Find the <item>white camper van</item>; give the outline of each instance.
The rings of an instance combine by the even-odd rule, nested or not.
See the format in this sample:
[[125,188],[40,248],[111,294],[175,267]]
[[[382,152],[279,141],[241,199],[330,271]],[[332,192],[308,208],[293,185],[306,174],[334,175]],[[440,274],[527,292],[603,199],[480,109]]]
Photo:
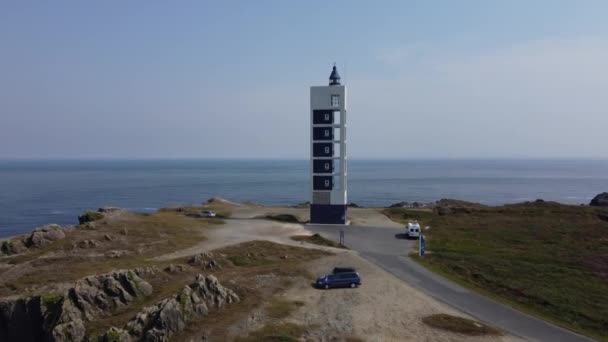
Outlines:
[[410,238],[419,238],[420,234],[420,227],[419,222],[415,221],[413,222],[408,222],[406,226],[406,236]]

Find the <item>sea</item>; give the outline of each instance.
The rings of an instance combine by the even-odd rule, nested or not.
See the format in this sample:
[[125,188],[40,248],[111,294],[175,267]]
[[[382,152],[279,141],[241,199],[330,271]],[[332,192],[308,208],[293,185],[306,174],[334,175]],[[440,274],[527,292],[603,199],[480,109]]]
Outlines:
[[[271,205],[292,205],[309,201],[309,160],[1,160],[0,165],[0,237],[28,232],[35,227],[46,223],[75,224],[81,211],[106,206],[115,206],[139,212],[152,212],[167,205],[199,203],[216,196],[236,201],[249,201]],[[396,202],[430,202],[445,198],[459,199],[493,205],[542,199],[571,204],[587,204],[594,195],[608,190],[608,160],[354,160],[348,163],[348,200],[362,206],[387,206]]]

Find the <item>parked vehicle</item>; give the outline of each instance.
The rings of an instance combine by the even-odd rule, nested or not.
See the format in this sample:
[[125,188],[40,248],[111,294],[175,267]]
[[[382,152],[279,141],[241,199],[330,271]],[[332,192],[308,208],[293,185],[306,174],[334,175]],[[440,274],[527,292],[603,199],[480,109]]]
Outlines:
[[419,223],[416,221],[412,222],[408,222],[406,226],[406,236],[409,238],[418,238],[420,237],[420,233],[421,231]]
[[202,212],[201,212],[200,216],[203,217],[216,217],[216,213],[212,211],[204,211]]
[[356,272],[343,272],[334,274],[324,275],[318,278],[315,285],[319,288],[324,288],[326,289],[338,287],[349,287],[354,288],[361,285],[361,280],[360,275]]

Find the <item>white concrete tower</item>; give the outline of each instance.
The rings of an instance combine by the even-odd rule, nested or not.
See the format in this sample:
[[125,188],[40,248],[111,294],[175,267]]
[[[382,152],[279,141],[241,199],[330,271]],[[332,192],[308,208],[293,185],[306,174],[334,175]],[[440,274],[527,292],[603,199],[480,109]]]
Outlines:
[[340,84],[340,77],[334,64],[328,86],[314,86],[310,87],[311,111],[311,127],[310,166],[312,199],[310,209],[310,222],[314,224],[346,224],[347,196],[347,169],[346,146],[346,118],[347,110],[346,87]]

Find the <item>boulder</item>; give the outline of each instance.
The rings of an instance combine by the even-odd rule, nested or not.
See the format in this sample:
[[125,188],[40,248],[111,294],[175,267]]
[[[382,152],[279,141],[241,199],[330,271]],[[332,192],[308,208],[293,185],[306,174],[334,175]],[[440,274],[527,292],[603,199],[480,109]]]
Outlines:
[[186,271],[185,270],[185,267],[182,265],[177,265],[171,264],[164,269],[167,273],[172,274],[173,274]]
[[19,254],[24,252],[28,249],[27,248],[23,242],[24,241],[18,240],[8,240],[1,243],[0,248],[0,255],[4,254],[5,255],[10,255]]
[[86,249],[90,248],[94,248],[98,246],[100,244],[95,240],[90,240],[86,239],[84,240],[83,240],[78,243],[78,247]]
[[39,248],[44,247],[53,243],[54,242],[65,238],[65,234],[59,225],[54,224],[50,224],[35,228],[25,242],[26,247],[34,247]]
[[190,264],[196,266],[200,266],[207,269],[221,268],[220,264],[217,262],[212,252],[204,252],[195,255],[187,262]]
[[135,274],[140,277],[143,277],[153,275],[159,272],[159,268],[155,265],[147,267],[139,267],[134,269]]
[[604,192],[602,193],[597,195],[590,201],[590,205],[593,206],[608,207],[608,192]]
[[104,216],[104,214],[100,212],[92,211],[86,211],[77,217],[80,225],[90,222],[96,221],[102,219]]

